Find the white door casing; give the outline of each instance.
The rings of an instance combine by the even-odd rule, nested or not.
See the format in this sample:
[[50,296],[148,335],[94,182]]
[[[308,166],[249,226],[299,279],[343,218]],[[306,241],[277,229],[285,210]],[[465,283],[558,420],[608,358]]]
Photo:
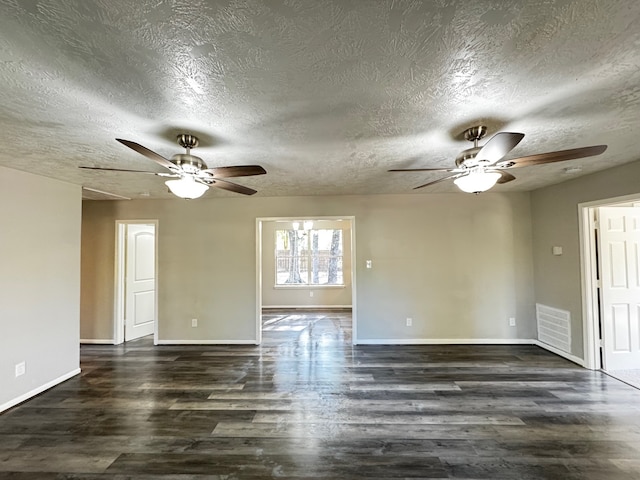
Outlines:
[[155,265],[155,225],[129,224],[127,228],[126,243],[126,271],[125,294],[125,341],[131,340],[154,333],[156,318]]
[[640,209],[631,207],[602,207],[598,209],[599,256],[601,285],[601,310],[603,345],[603,368],[607,370],[636,369],[640,368]]

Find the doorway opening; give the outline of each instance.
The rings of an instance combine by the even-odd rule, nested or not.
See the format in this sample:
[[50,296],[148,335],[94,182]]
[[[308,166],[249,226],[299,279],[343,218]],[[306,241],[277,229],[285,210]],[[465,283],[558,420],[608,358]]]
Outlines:
[[351,311],[351,342],[355,345],[357,336],[357,314],[355,298],[356,277],[355,272],[355,220],[353,216],[324,217],[273,217],[256,219],[256,344],[262,344],[263,316],[284,309],[288,311]]
[[153,335],[155,345],[158,340],[157,303],[157,236],[158,220],[130,220],[126,221],[116,220],[116,254],[115,265],[116,279],[115,292],[114,345],[146,336]]
[[586,368],[602,369],[608,373],[627,370],[640,375],[640,316],[638,304],[640,281],[638,274],[640,263],[638,256],[640,240],[640,194],[579,204],[582,290],[583,306],[584,363]]

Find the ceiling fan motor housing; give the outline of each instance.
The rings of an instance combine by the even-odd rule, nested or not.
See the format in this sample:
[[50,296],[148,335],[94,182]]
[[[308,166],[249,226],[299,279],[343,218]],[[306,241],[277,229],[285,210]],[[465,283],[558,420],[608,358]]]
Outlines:
[[473,147],[462,151],[457,157],[455,161],[457,167],[462,168],[469,168],[476,165],[477,163],[475,160],[477,153],[480,151],[481,147]]
[[186,173],[194,174],[207,167],[206,163],[199,157],[189,154],[176,154],[171,158],[171,162],[179,166]]
[[482,139],[486,135],[487,127],[483,125],[479,125],[466,129],[464,132],[464,138],[468,141],[473,142],[474,146],[461,152],[457,157],[455,163],[458,168],[470,168],[479,164],[475,160],[477,153],[482,149],[478,145],[478,141]]
[[187,150],[186,154],[176,154],[171,158],[171,162],[179,166],[185,173],[192,174],[197,174],[200,170],[208,168],[207,167],[206,163],[199,157],[190,154],[190,150],[198,146],[199,142],[198,138],[196,136],[189,134],[179,134],[177,137],[178,144]]

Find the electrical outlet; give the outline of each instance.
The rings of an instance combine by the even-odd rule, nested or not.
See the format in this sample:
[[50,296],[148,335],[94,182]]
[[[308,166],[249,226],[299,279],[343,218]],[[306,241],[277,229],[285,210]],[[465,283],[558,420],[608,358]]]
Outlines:
[[410,317],[406,318],[406,325],[407,327],[411,327],[412,325],[412,318],[408,318]]
[[26,364],[24,361],[15,365],[15,377],[18,377],[24,375],[26,372]]
[[198,326],[198,322],[197,318],[193,318],[191,321],[191,325],[192,327],[196,327]]
[[516,321],[515,317],[510,317],[509,320],[509,325],[512,327],[516,326]]
[[366,267],[367,269],[371,269],[372,267],[372,260],[366,260]]
[[314,296],[314,292],[312,291],[310,291],[309,294],[310,297],[313,297]]

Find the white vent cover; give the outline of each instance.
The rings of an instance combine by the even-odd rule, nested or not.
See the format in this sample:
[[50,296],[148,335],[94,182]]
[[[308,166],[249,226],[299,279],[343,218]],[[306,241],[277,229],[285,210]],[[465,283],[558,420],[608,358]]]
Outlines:
[[115,194],[108,192],[87,187],[82,186],[82,199],[85,200],[131,200],[131,198]]
[[556,348],[564,352],[571,353],[571,323],[570,312],[539,304],[536,304],[536,313],[538,336],[539,341]]

